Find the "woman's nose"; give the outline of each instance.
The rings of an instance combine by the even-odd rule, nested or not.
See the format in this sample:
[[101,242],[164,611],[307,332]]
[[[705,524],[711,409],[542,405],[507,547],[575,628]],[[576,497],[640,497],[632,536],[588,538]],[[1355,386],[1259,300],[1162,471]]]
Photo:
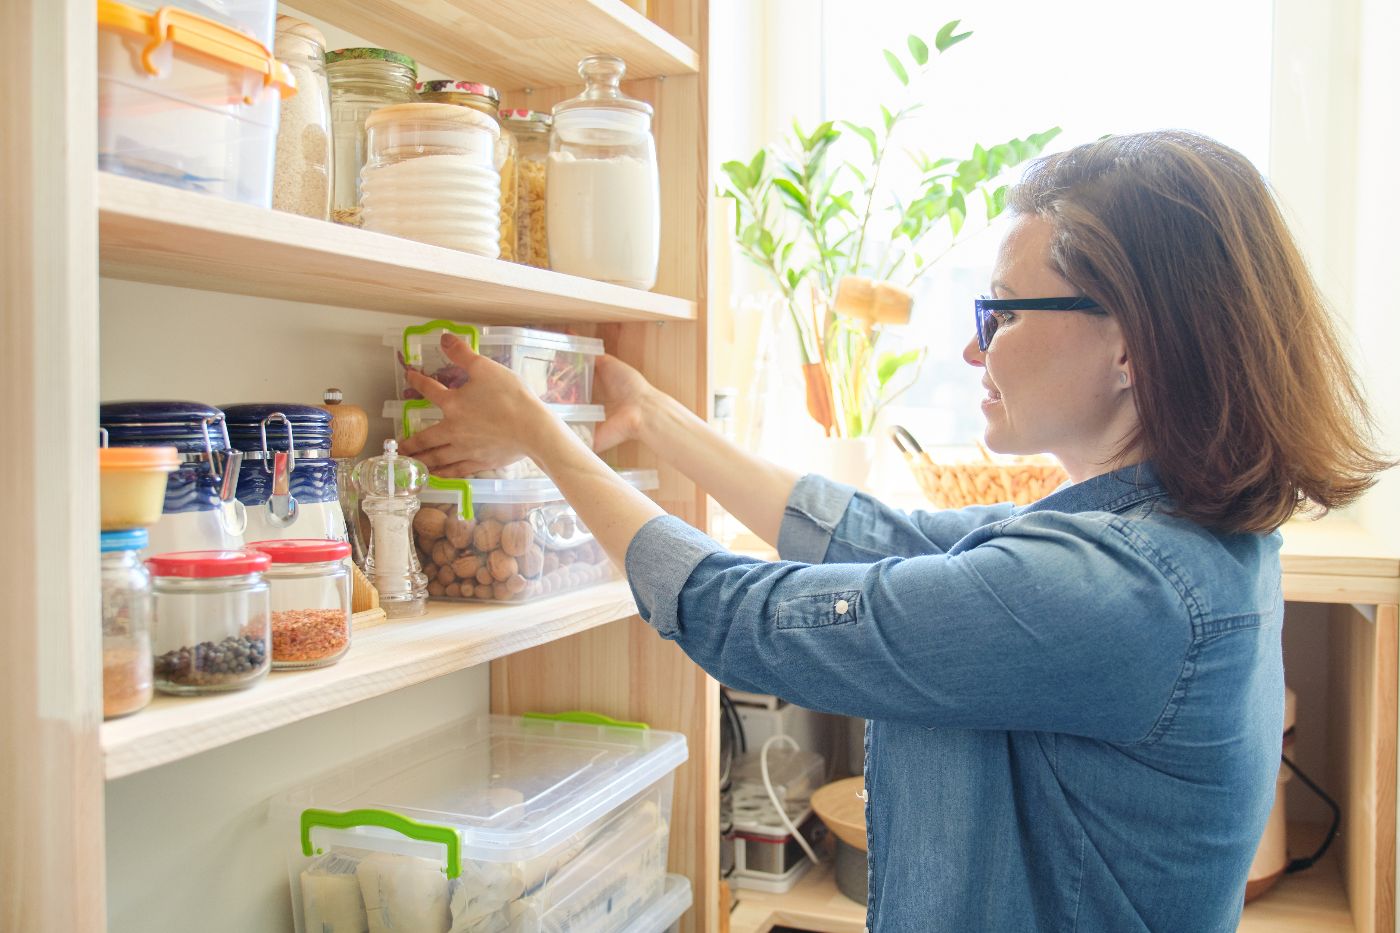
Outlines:
[[976,335],[974,334],[965,346],[963,350],[962,357],[967,363],[976,367],[981,367],[985,365],[985,354],[980,348]]

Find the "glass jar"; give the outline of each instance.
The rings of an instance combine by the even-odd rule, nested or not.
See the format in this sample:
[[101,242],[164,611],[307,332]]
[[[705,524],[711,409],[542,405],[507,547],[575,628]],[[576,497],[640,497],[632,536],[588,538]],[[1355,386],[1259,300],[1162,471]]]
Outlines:
[[549,114],[525,109],[501,110],[502,125],[512,133],[516,143],[517,205],[514,225],[517,235],[516,262],[548,269],[549,260],[546,216],[546,176],[552,118]]
[[154,636],[154,687],[165,694],[192,695],[245,689],[265,676],[270,667],[270,611],[268,586],[263,577],[271,562],[266,553],[248,550],[175,552],[151,557],[145,562],[153,578],[155,615]]
[[364,228],[493,258],[499,255],[499,177],[493,163],[499,128],[494,118],[468,108],[441,103],[407,103],[377,110],[366,122],[370,155],[360,178]]
[[[516,244],[515,217],[518,199],[516,161],[516,142],[513,134],[502,126],[495,150],[494,164],[500,178],[499,222],[500,226],[499,253],[501,259],[515,262]],[[453,104],[468,107],[489,116],[500,125],[499,94],[493,87],[475,82],[438,80],[418,84],[420,101]]]
[[325,39],[313,25],[289,16],[278,15],[275,55],[291,72],[296,81],[297,94],[282,100],[276,147],[273,204],[275,209],[327,221],[330,215],[332,142],[330,94],[325,65]]
[[321,407],[289,403],[259,403],[226,406],[223,410],[231,445],[244,455],[236,492],[247,513],[246,539],[303,538],[348,539],[339,497],[337,469],[331,451],[331,414]]
[[360,226],[360,173],[366,161],[367,151],[365,123],[370,114],[379,108],[412,101],[415,95],[416,65],[412,58],[397,52],[375,48],[346,48],[326,53],[326,70],[329,83],[334,146],[332,217],[336,222]]
[[145,528],[101,532],[101,568],[103,647],[103,701],[104,719],[119,717],[138,711],[149,703],[153,695],[151,632],[152,602],[150,577],[137,553],[149,544]]
[[411,529],[420,506],[419,494],[429,482],[428,470],[419,460],[397,454],[397,442],[391,439],[384,442],[384,455],[366,459],[355,467],[351,478],[360,494],[361,506],[370,520],[370,542],[364,570],[379,593],[381,606],[389,617],[420,616],[426,609],[427,583],[413,547]]
[[555,105],[546,187],[550,269],[644,290],[655,285],[659,258],[660,209],[657,158],[651,130],[652,106],[622,95],[619,84],[626,67],[620,57],[600,55],[582,59],[578,71],[588,84],[582,95]]
[[270,590],[272,663],[274,669],[314,668],[333,664],[349,650],[351,631],[351,582],[346,560],[350,552],[348,543],[321,539],[287,539],[257,542],[249,545],[249,549],[264,552],[272,561],[265,575]]

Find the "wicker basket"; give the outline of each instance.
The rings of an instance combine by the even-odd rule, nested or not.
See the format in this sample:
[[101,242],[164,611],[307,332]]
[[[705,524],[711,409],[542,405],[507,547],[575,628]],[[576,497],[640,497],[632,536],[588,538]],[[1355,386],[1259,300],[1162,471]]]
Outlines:
[[1045,497],[1069,478],[1063,467],[1049,457],[1024,457],[989,459],[985,454],[968,456],[945,456],[936,460],[920,446],[907,429],[897,426],[892,431],[893,441],[898,446],[923,492],[936,508],[959,508],[971,505],[1012,502],[1018,505],[1026,505]]

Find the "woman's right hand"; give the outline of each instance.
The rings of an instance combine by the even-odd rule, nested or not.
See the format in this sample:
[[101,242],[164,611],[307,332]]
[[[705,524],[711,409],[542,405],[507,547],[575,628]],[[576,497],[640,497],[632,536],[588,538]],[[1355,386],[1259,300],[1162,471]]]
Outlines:
[[595,361],[594,386],[594,402],[605,405],[606,419],[595,431],[594,450],[601,453],[624,442],[640,440],[645,402],[656,390],[637,370],[611,355],[602,355]]

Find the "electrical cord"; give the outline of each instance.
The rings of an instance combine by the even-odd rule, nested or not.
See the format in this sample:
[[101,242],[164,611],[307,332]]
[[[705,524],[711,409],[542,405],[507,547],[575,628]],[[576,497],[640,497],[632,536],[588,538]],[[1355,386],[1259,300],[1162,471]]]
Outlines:
[[788,830],[813,864],[820,865],[821,861],[805,838],[787,815],[785,807],[778,797],[771,781],[768,763],[768,751],[773,744],[781,741],[786,743],[795,751],[801,751],[799,744],[790,736],[783,734],[775,734],[766,740],[760,750],[760,767],[763,783],[768,796],[776,811],[781,822]]
[[1320,846],[1312,855],[1291,860],[1285,868],[1285,873],[1290,874],[1302,871],[1311,867],[1322,858],[1338,834],[1341,820],[1340,807],[1326,792],[1304,773],[1296,765],[1286,754],[1280,757],[1285,766],[1329,807],[1332,813],[1332,823]]

